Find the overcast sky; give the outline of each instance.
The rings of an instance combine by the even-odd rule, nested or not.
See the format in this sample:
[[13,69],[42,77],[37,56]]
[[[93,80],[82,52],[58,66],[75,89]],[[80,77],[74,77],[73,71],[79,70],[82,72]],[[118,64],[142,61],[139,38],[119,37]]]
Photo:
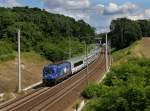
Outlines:
[[97,29],[97,32],[103,32],[108,31],[109,26],[112,19],[115,19],[119,17],[126,17],[134,20],[141,19],[149,19],[150,17],[150,0],[0,0],[0,6],[6,7],[21,6],[38,7],[43,9],[43,8],[50,12],[62,14],[75,18],[76,20],[83,19],[88,23]]

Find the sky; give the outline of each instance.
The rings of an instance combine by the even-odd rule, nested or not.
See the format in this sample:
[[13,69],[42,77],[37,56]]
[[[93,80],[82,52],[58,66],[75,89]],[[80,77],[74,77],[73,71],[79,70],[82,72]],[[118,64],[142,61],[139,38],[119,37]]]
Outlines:
[[52,13],[62,14],[67,16],[75,18],[77,20],[78,20],[82,19],[88,23],[92,26],[96,28],[96,32],[99,33],[109,31],[109,27],[112,20],[119,18],[124,17],[134,20],[145,19],[150,19],[150,0],[0,0],[0,6],[2,7],[6,7],[23,6],[36,7],[47,10],[48,11]]

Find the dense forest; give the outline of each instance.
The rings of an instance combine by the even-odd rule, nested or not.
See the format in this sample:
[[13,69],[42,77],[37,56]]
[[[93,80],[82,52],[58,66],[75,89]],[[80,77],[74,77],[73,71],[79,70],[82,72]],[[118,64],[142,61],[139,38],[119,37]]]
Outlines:
[[71,42],[71,48],[73,55],[77,55],[83,52],[84,48],[84,44],[83,43],[84,41],[89,44],[93,42],[93,37],[95,34],[95,29],[88,24],[82,20],[80,20],[76,21],[75,19],[61,15],[49,13],[50,12],[36,8],[21,7],[7,8],[2,8],[1,6],[0,11],[0,58],[4,60],[5,56],[10,55],[15,51],[17,50],[17,30],[20,29],[21,31],[21,51],[27,52],[28,51],[35,51],[46,57],[48,59],[53,61],[57,61],[65,59],[69,58],[68,57],[68,52],[69,42]]
[[89,84],[85,89],[82,94],[85,98],[90,99],[91,99],[87,104],[84,110],[82,111],[150,111],[150,63],[150,59],[132,59],[130,58],[127,63],[122,64],[111,69],[111,71],[104,80],[102,84]]
[[120,49],[124,48],[128,46],[137,40],[141,39],[142,37],[142,33],[140,25],[137,21],[133,21],[125,18],[120,18],[116,20],[114,20],[112,21],[110,27],[110,33],[109,33],[111,41],[112,41],[112,46],[116,48],[116,49]]
[[[130,45],[137,40],[141,39],[143,37],[150,37],[150,20],[139,20],[135,21],[125,18],[119,18],[115,20],[112,20],[110,27],[110,32],[107,34],[110,36],[108,36],[111,41],[112,45],[112,47],[116,49],[117,50],[124,48]],[[103,42],[105,42],[105,33],[104,33],[97,35],[103,38]]]

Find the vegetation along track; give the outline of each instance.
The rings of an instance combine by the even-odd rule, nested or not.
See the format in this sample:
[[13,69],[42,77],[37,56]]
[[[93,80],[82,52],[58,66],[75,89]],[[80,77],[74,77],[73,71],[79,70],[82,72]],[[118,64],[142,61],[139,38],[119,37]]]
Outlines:
[[[24,111],[35,110],[49,110],[54,111],[53,109],[49,109],[49,107],[51,107],[59,102],[59,100],[64,99],[62,98],[71,92],[77,87],[79,87],[82,83],[84,84],[87,78],[85,74],[86,73],[86,69],[84,69],[77,74],[68,79],[61,83],[53,87],[46,87],[32,93],[26,95],[21,98],[18,99],[6,104],[1,106],[0,109],[2,111],[21,111],[26,110]],[[104,55],[102,53],[98,59],[98,60],[102,60],[101,62],[97,61],[96,61],[90,65],[89,66],[89,72],[88,79],[93,76],[94,78],[94,74],[97,73],[97,68],[98,70],[101,66],[102,67]],[[60,110],[62,111],[62,109]]]

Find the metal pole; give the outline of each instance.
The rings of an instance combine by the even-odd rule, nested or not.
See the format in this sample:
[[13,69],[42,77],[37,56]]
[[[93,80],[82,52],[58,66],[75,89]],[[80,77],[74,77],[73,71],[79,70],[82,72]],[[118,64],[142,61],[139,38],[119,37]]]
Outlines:
[[109,48],[110,52],[109,50],[110,54],[109,57],[110,55],[110,61],[109,59],[110,63],[110,68],[112,63],[111,54],[111,41],[110,39],[110,44]]
[[88,71],[89,73],[88,66],[88,48],[86,42],[85,43],[85,49],[86,61],[86,79],[88,85]]
[[71,60],[71,52],[72,54],[71,49],[71,38],[69,36],[69,57]]
[[106,48],[105,54],[106,58],[106,71],[108,71],[108,45],[107,36],[107,32],[106,35],[106,42],[105,47],[106,45],[105,49]]
[[20,55],[20,29],[18,29],[18,92],[20,93],[22,89],[21,86],[21,69],[20,62],[21,64]]

